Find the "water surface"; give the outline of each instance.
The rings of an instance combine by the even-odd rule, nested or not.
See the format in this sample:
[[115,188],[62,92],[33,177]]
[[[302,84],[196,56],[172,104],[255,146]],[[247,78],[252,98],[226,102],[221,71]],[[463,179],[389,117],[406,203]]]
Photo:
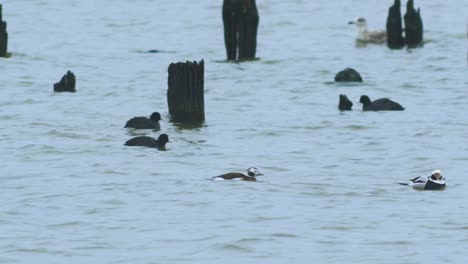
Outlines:
[[[415,2],[421,7],[427,43],[422,49],[392,51],[383,46],[370,45],[360,48],[354,45],[355,30],[346,23],[357,16],[366,16],[370,28],[384,28],[388,8],[394,1],[257,1],[260,15],[257,61],[238,64],[225,62],[220,1],[106,1],[102,0],[20,1],[3,1],[3,17],[8,23],[10,59],[0,59],[0,139],[2,165],[0,171],[0,263],[382,263],[464,263],[468,258],[467,186],[465,181],[468,153],[466,30],[468,3],[462,0]],[[173,62],[205,59],[205,92],[206,124],[200,128],[186,129],[169,122],[166,99],[168,65]],[[357,103],[353,112],[338,112],[337,107],[340,92],[356,102],[363,93],[373,99],[389,97],[406,107],[404,112],[361,112]],[[395,183],[432,172],[436,168],[442,169],[449,187],[443,192],[417,192]],[[126,147],[122,144],[137,133],[156,137],[163,132],[169,134],[171,140],[167,151]],[[213,182],[205,179],[225,172],[242,171],[252,165],[257,166],[265,175],[260,182]],[[148,115],[155,110],[162,113],[161,131],[132,131],[122,128],[130,117]],[[365,82],[361,85],[339,85],[332,82],[335,72],[351,66],[360,72]],[[52,86],[69,69],[77,75],[77,94],[53,93]],[[144,53],[155,49],[162,52]]]

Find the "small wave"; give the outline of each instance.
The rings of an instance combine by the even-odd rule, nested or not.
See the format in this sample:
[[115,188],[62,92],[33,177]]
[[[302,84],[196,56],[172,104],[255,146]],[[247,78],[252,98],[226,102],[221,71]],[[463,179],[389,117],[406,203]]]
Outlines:
[[231,243],[227,243],[221,246],[222,251],[223,250],[234,251],[246,253],[252,252],[252,249],[248,248],[249,247],[242,246],[235,244]]
[[297,238],[298,236],[294,234],[288,233],[273,233],[269,235],[273,237],[286,238]]

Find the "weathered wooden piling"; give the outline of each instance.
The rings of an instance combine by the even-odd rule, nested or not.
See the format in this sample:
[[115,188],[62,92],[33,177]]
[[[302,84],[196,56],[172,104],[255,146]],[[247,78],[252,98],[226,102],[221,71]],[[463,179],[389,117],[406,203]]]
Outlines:
[[343,94],[340,94],[339,97],[339,102],[338,109],[341,111],[348,111],[352,110],[353,103],[349,100],[347,96]]
[[182,123],[199,123],[205,121],[204,106],[204,62],[202,59],[199,63],[195,62],[173,63],[168,66],[168,83],[167,98],[169,111],[172,121]]
[[255,0],[224,0],[223,5],[222,14],[224,26],[224,31],[225,43],[227,54],[227,60],[244,60],[255,59],[257,40],[257,33],[259,21],[259,16]]
[[67,71],[67,73],[63,76],[59,82],[54,84],[53,86],[54,88],[54,92],[76,92],[75,88],[76,84],[76,80],[75,76],[71,71]]
[[423,25],[422,20],[420,14],[420,8],[416,11],[414,8],[414,0],[408,0],[407,5],[407,10],[404,16],[405,30],[405,37],[406,45],[410,48],[415,48],[423,45]]
[[0,57],[4,57],[7,55],[7,51],[8,35],[6,30],[7,26],[7,24],[2,18],[2,6],[0,3]]
[[387,20],[386,28],[387,32],[387,46],[391,49],[400,49],[404,47],[405,43],[404,39],[402,35],[403,34],[402,23],[401,12],[400,10],[401,4],[400,0],[395,0],[394,4],[389,9]]

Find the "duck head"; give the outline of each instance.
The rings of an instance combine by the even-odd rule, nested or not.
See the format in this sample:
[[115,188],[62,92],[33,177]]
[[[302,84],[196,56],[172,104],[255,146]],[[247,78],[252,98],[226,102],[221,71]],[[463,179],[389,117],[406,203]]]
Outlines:
[[436,169],[438,170],[433,171],[430,177],[431,179],[436,180],[445,180],[445,179],[442,175],[442,174],[441,170]]
[[371,103],[371,102],[370,98],[366,95],[362,95],[360,98],[359,102],[363,104],[364,105],[370,105]]
[[151,120],[155,122],[157,122],[161,120],[161,116],[160,113],[157,112],[153,112],[150,117],[150,121]]
[[169,138],[167,134],[162,134],[158,137],[157,141],[163,146],[168,142],[169,142]]
[[255,178],[256,176],[260,176],[263,175],[263,174],[259,172],[259,170],[255,167],[249,167],[246,172],[246,174],[248,177]]

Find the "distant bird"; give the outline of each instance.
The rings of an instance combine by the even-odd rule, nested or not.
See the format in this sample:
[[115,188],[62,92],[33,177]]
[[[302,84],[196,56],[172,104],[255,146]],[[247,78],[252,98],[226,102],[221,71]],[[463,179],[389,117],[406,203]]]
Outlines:
[[352,68],[347,68],[339,72],[335,75],[335,82],[363,82],[363,80],[359,73],[354,69]]
[[368,30],[367,27],[367,22],[365,18],[361,17],[358,17],[354,20],[347,23],[356,25],[358,33],[356,40],[363,43],[379,44],[383,44],[386,43],[387,38],[387,34],[386,30]]
[[352,110],[353,103],[350,101],[346,95],[340,94],[339,97],[339,102],[338,109],[342,111]]
[[145,136],[141,136],[135,137],[127,141],[124,145],[129,146],[139,146],[152,148],[156,148],[164,151],[166,143],[169,142],[169,138],[167,134],[161,134],[158,138],[157,140],[151,137]]
[[233,172],[224,174],[211,178],[213,180],[234,180],[253,181],[257,181],[255,176],[260,176],[264,174],[260,173],[258,169],[254,167],[249,167],[246,172],[245,174]]
[[127,121],[125,128],[146,129],[160,129],[160,125],[159,122],[161,119],[161,115],[157,112],[153,112],[149,118],[145,117],[134,117]]
[[387,98],[383,98],[372,101],[370,99],[367,95],[362,95],[359,102],[363,104],[363,110],[366,111],[401,111],[405,109],[399,104]]
[[400,183],[398,184],[405,185],[406,185],[418,190],[443,190],[446,186],[445,182],[445,178],[442,176],[442,172],[440,170],[436,170],[429,176],[421,176],[411,179],[409,183]]

